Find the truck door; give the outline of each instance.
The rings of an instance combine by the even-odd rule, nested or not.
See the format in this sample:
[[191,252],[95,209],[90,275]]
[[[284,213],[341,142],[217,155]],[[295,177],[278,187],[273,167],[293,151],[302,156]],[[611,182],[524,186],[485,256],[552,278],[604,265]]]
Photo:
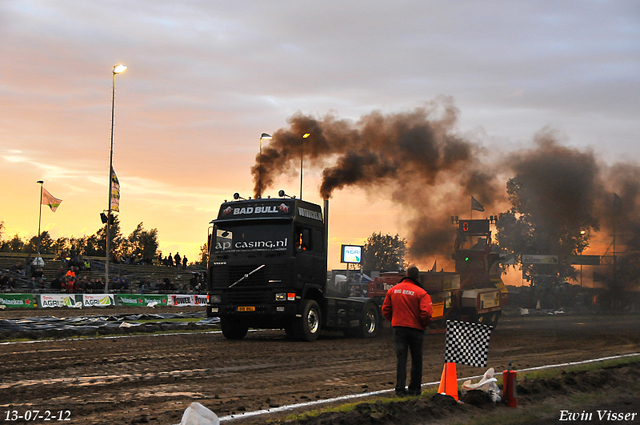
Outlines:
[[300,226],[295,229],[294,241],[295,243],[295,251],[297,267],[297,280],[306,283],[310,283],[314,282],[315,266],[315,261],[312,240],[312,233],[310,228]]

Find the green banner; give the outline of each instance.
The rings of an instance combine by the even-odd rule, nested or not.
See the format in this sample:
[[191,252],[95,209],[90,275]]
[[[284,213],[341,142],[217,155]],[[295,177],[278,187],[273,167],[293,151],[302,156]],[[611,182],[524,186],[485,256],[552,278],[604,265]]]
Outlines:
[[119,305],[134,306],[146,306],[152,303],[157,303],[154,305],[163,306],[168,305],[168,300],[167,295],[149,294],[117,294],[118,303]]
[[38,307],[35,297],[31,294],[24,294],[20,293],[16,294],[0,293],[0,304],[10,308],[34,308]]

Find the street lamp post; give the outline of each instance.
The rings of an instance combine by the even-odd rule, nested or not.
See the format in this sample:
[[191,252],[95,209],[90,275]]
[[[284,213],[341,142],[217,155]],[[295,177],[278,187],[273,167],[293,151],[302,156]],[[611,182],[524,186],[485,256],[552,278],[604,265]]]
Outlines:
[[[300,198],[302,201],[303,187],[303,166],[304,146],[304,140],[303,140],[301,144],[301,160],[300,181]],[[306,133],[301,137],[306,140],[310,135],[310,133]]]
[[113,67],[112,94],[112,114],[111,127],[110,150],[108,189],[108,210],[106,228],[106,244],[105,279],[105,293],[108,293],[109,281],[110,246],[110,226],[111,214],[112,182],[113,151],[114,131],[115,103],[115,81],[116,75],[124,72],[127,68],[127,66],[123,64],[118,64]]
[[260,139],[260,144],[259,165],[259,177],[258,186],[259,190],[258,194],[258,198],[261,198],[262,184],[261,178],[262,168],[262,140],[265,139],[271,139],[272,137],[270,134],[266,133],[262,133]]

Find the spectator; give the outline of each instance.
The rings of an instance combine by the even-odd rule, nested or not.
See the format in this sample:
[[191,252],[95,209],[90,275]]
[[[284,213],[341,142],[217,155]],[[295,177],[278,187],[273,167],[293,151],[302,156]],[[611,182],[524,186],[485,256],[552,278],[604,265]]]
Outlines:
[[6,284],[6,292],[14,292],[16,288],[16,283],[13,277],[9,277]]
[[25,275],[25,273],[22,264],[18,263],[16,263],[11,267],[9,271],[16,274]]
[[102,280],[102,278],[96,278],[94,282],[94,289],[96,293],[99,293],[104,292],[104,283]]
[[67,292],[72,293],[74,292],[76,278],[75,267],[71,266],[69,270],[66,274],[65,277],[65,281],[66,285],[64,285],[63,289],[65,289],[66,287]]
[[181,255],[180,257],[179,253],[178,251],[174,257],[175,263],[175,267],[179,267],[181,263]]
[[66,273],[64,267],[61,266],[58,270],[56,274],[56,277],[61,279],[65,274]]
[[121,283],[121,289],[128,290],[130,286],[130,283],[127,277],[126,276],[122,276],[120,281]]
[[32,272],[31,267],[32,269],[33,259],[30,252],[25,259],[25,265],[26,275],[30,275]]
[[84,270],[89,271],[91,271],[91,264],[89,260],[88,259],[84,259],[83,266],[84,264]]
[[0,271],[0,289],[4,290],[6,287],[8,281],[8,277],[3,274],[4,273]]
[[186,256],[185,255],[182,259],[182,262],[183,270],[186,270],[187,264],[188,261]]
[[54,291],[58,292],[62,290],[62,283],[63,281],[61,277],[56,276],[52,281],[51,283],[51,287],[52,291]]
[[76,280],[75,288],[77,292],[83,293],[87,292],[88,286],[88,282],[85,276],[82,276]]
[[122,282],[119,274],[112,279],[112,283],[111,285],[112,289],[117,290],[121,288],[122,284]]
[[44,289],[44,280],[41,278],[37,279],[39,278],[32,277],[31,282],[31,290],[33,293],[38,292],[43,289]]
[[34,278],[39,279],[43,279],[44,277],[44,273],[41,267],[37,268],[31,273],[31,277]]

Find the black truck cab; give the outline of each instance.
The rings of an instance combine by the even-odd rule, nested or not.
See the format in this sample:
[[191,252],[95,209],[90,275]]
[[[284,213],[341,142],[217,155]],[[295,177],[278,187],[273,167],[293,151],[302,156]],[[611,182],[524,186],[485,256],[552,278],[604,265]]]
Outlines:
[[[220,317],[223,333],[227,339],[243,339],[249,327],[283,329],[292,337],[310,341],[316,339],[321,327],[349,327],[355,324],[354,318],[345,313],[343,318],[336,318],[336,299],[326,298],[327,242],[327,232],[321,207],[316,204],[293,198],[265,198],[226,202],[221,205],[217,219],[213,220],[209,238],[208,287],[207,313],[208,317]],[[376,328],[378,317],[375,322],[372,326]],[[356,308],[359,314],[362,308]]]

